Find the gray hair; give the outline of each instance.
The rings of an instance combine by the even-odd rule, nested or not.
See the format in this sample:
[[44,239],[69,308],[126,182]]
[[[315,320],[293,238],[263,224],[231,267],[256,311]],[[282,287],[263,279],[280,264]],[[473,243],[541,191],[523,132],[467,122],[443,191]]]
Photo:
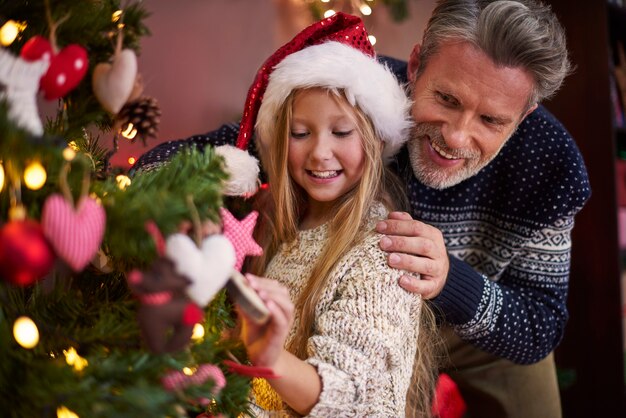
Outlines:
[[564,30],[549,7],[533,0],[438,0],[437,5],[427,26],[423,38],[418,75],[423,71],[430,57],[436,54],[441,44],[446,41],[464,41],[472,44],[484,52],[497,65],[512,67],[520,67],[528,71],[536,83],[528,102],[530,106],[554,95],[561,86],[565,77],[572,71],[572,65],[569,60]]

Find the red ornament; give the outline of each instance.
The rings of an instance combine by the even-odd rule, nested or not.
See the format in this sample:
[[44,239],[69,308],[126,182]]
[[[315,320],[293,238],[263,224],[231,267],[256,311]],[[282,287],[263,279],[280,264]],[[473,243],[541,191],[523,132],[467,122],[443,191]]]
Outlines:
[[22,58],[28,61],[36,61],[47,56],[50,61],[49,69],[40,80],[40,88],[44,93],[45,99],[50,100],[57,99],[64,96],[78,85],[85,75],[88,68],[88,58],[86,50],[78,44],[72,44],[67,46],[55,54],[52,46],[46,38],[39,36],[34,36],[23,46],[20,54]]
[[12,283],[21,286],[27,286],[46,275],[52,268],[54,261],[53,250],[44,235],[41,227],[37,222],[28,219],[21,221],[12,221],[4,225],[0,231],[0,275]]

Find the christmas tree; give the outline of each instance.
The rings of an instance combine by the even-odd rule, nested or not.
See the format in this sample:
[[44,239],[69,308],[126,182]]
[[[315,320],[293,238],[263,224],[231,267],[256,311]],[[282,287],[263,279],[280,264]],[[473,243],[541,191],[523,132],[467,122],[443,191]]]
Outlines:
[[[221,232],[207,237],[201,233],[205,225],[219,225],[224,204],[223,186],[227,177],[222,156],[209,147],[202,152],[191,149],[179,153],[160,167],[130,176],[108,163],[122,138],[147,140],[156,134],[159,113],[155,98],[143,97],[137,59],[141,38],[150,34],[143,22],[148,13],[140,3],[122,5],[118,0],[46,0],[26,1],[0,0],[0,151],[0,381],[0,409],[6,417],[37,417],[238,416],[246,411],[250,380],[247,367],[234,364],[246,355],[235,338],[228,338],[235,323],[232,305],[223,287],[235,265],[235,249]],[[38,96],[57,104],[56,114],[42,121],[37,108]],[[113,149],[103,148],[100,138],[108,134],[114,135]]]

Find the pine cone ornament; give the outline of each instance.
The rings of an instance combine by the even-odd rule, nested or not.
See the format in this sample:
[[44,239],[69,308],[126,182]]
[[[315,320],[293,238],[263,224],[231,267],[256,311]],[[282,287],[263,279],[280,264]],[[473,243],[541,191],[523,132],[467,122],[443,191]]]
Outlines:
[[[161,112],[157,100],[151,97],[141,97],[125,104],[118,114],[117,119],[122,128],[122,135],[127,138],[133,143],[137,138],[141,139],[144,145],[146,145],[146,139],[150,137],[156,138],[160,121]],[[135,134],[132,130],[136,130]]]

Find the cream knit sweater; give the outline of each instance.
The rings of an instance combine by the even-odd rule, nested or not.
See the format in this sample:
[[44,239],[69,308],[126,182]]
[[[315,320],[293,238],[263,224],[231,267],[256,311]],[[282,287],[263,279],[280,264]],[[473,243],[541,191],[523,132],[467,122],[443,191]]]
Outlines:
[[[371,209],[368,216],[368,233],[363,241],[348,252],[336,266],[316,309],[315,332],[308,342],[308,362],[316,368],[322,380],[322,390],[319,400],[310,413],[309,417],[401,417],[405,415],[406,396],[411,378],[417,342],[421,298],[403,290],[397,283],[403,272],[390,268],[387,263],[387,255],[378,247],[381,235],[372,231],[377,221],[386,218],[387,210],[378,202]],[[292,300],[296,301],[320,253],[326,245],[332,245],[327,238],[327,224],[313,229],[300,231],[296,240],[288,244],[283,244],[268,266],[266,276],[277,280],[289,288]],[[271,389],[269,385],[256,383],[254,396],[258,404],[267,406]],[[254,408],[258,416],[299,416],[283,404],[283,411],[270,411]],[[295,325],[288,336],[287,344],[294,336]],[[294,324],[299,322],[299,313],[295,314]]]

